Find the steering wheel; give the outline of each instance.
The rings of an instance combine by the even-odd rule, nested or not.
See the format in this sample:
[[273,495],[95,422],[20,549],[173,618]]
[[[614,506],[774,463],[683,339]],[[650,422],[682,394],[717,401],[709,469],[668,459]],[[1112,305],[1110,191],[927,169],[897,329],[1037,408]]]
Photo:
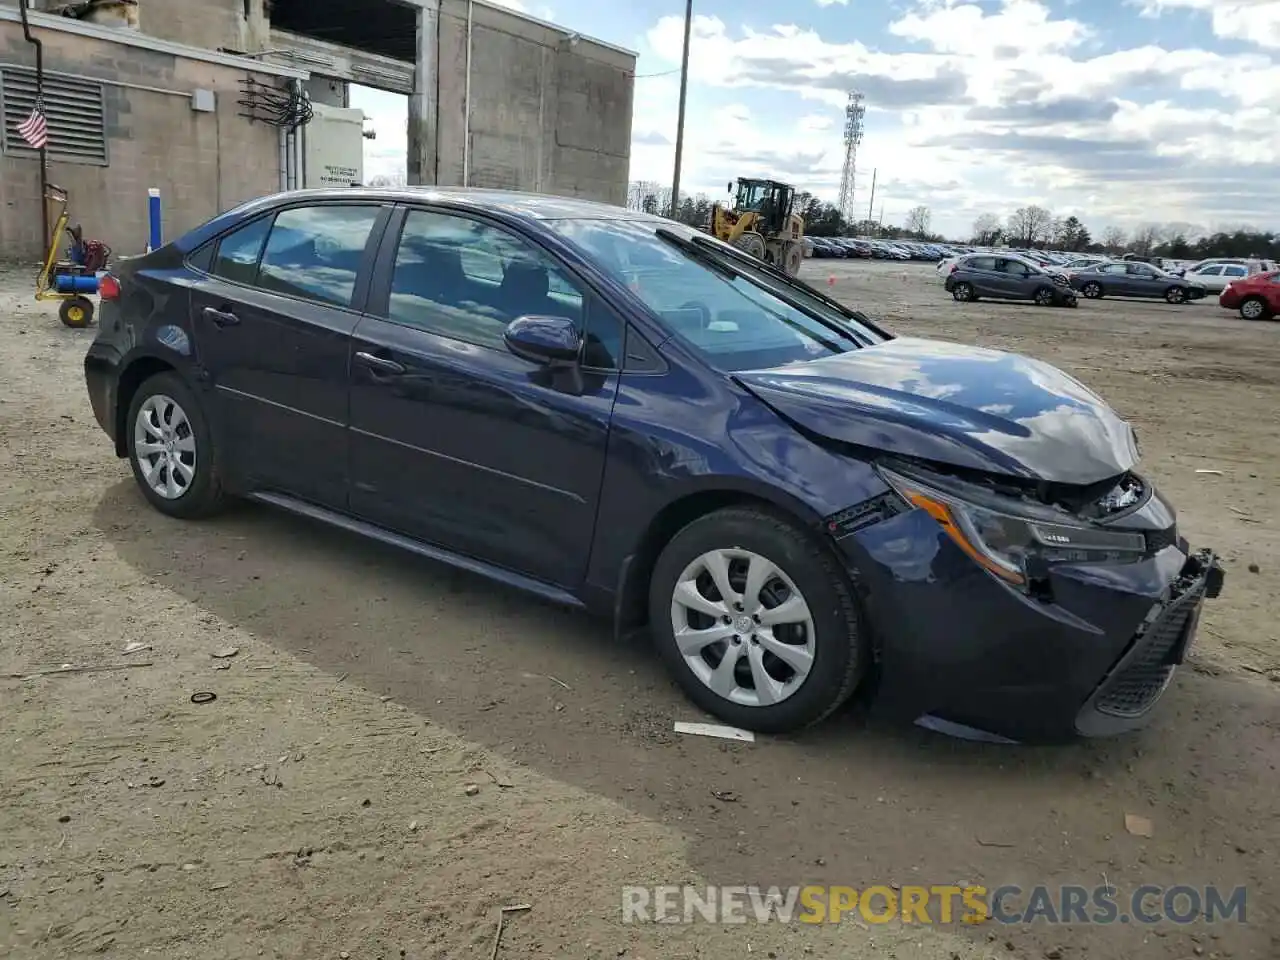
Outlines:
[[712,319],[712,315],[709,307],[702,302],[695,300],[691,300],[681,304],[678,310],[694,310],[698,311],[701,317],[701,325],[704,330],[709,326]]

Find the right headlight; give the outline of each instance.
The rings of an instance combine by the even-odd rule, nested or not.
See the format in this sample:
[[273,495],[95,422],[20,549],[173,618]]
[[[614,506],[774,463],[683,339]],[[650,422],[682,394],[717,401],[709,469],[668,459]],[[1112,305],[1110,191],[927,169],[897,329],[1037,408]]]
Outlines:
[[979,486],[917,471],[896,470],[881,466],[879,470],[884,479],[905,501],[930,513],[956,545],[987,571],[1013,586],[1025,587],[1028,581],[1044,574],[1052,563],[1133,561],[1146,552],[1146,540],[1142,533],[1108,530],[1055,508],[998,493]]

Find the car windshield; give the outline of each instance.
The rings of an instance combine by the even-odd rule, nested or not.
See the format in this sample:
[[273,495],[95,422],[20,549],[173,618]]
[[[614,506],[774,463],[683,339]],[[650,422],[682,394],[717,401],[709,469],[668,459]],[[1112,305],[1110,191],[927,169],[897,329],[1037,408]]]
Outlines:
[[[881,336],[806,293],[764,273],[732,260],[728,270],[704,259],[702,251],[687,250],[658,234],[659,228],[687,241],[699,235],[678,226],[655,221],[566,220],[549,221],[548,226],[586,252],[599,267],[623,283],[661,319],[672,333],[704,355],[717,370],[730,371],[765,368],[842,353],[882,341]],[[710,249],[705,256],[720,262],[729,258]]]

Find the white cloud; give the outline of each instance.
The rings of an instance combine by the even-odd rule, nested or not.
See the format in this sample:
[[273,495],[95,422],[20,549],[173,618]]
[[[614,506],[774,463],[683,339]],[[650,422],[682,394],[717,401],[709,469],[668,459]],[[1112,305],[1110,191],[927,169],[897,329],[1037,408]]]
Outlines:
[[[1280,149],[1280,132],[1266,111],[1280,93],[1280,67],[1264,54],[1164,48],[1153,44],[1103,54],[1096,30],[1076,19],[1054,16],[1037,0],[1006,0],[998,5],[926,0],[894,22],[889,30],[917,48],[907,53],[885,53],[860,42],[834,43],[799,25],[733,29],[718,17],[695,16],[691,39],[691,90],[741,90],[749,102],[752,88],[781,90],[829,109],[801,117],[792,131],[761,118],[772,134],[764,142],[788,147],[745,151],[690,111],[697,151],[686,150],[684,184],[717,184],[736,174],[735,159],[776,165],[775,174],[832,199],[838,188],[843,153],[840,135],[845,92],[856,87],[868,97],[867,136],[859,152],[860,196],[874,166],[882,171],[877,195],[905,209],[917,202],[954,204],[958,212],[941,217],[935,205],[935,223],[950,225],[980,208],[1006,209],[1032,201],[1066,209],[1088,197],[1093,220],[1152,219],[1146,197],[1162,206],[1159,218],[1212,219],[1216,210],[1241,219],[1255,196],[1253,220],[1280,221],[1280,202],[1265,180],[1267,158]],[[678,65],[683,37],[683,18],[667,16],[648,31],[648,45],[661,60]],[[635,157],[636,169],[671,167],[670,150]],[[1189,105],[1182,101],[1208,93],[1235,103],[1235,110]],[[638,97],[638,122],[661,108]],[[1202,0],[1166,0],[1183,6]],[[1215,195],[1214,176],[1225,186]]]
[[1166,11],[1189,10],[1210,15],[1214,35],[1220,38],[1242,41],[1271,49],[1280,49],[1280,0],[1129,0],[1138,5],[1145,16],[1158,16]]
[[815,0],[818,6],[823,8],[835,5],[846,6],[848,5],[849,0]]

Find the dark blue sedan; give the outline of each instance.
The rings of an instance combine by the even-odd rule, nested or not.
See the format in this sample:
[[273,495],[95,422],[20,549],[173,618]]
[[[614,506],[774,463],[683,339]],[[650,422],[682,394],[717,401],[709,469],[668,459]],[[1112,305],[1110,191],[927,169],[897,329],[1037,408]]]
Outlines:
[[791,731],[824,719],[862,687],[890,714],[964,733],[1040,739],[1121,732],[1143,723],[1192,643],[1202,600],[1220,593],[1223,572],[1210,551],[1194,552],[1177,532],[1174,511],[1139,473],[1134,432],[1094,393],[1048,364],[1002,352],[893,335],[815,289],[691,229],[651,215],[574,200],[487,191],[353,189],[282,194],[236,208],[145,257],[122,261],[102,285],[101,328],[84,364],[95,415],[153,507],[175,518],[211,515],[232,495],[266,502],[611,618],[618,634],[647,623],[659,653],[693,701],[726,722],[760,731]]

